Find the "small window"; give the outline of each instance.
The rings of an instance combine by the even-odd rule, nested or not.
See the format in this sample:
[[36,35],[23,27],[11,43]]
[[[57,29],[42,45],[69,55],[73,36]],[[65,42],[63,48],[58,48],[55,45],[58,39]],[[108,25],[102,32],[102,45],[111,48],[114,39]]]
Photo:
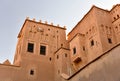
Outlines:
[[53,35],[53,38],[55,38],[55,35]]
[[61,44],[61,47],[63,47],[63,44]]
[[49,29],[48,29],[49,31],[51,30]]
[[108,43],[112,44],[112,42],[111,38],[108,38]]
[[29,52],[33,52],[34,48],[34,44],[32,43],[28,43],[28,46],[27,51]]
[[103,23],[102,25],[101,23],[101,27],[104,27]]
[[85,51],[85,46],[83,46],[83,51]]
[[91,40],[91,46],[94,46],[94,40]]
[[115,30],[118,31],[118,27],[116,25]]
[[30,70],[30,75],[34,75],[34,70]]
[[108,29],[108,26],[106,26],[106,29]]
[[116,20],[116,17],[114,17],[114,20]]
[[119,15],[116,16],[119,18]]
[[88,34],[88,32],[85,33]]
[[118,29],[117,25],[115,28]]
[[57,59],[59,59],[59,55],[57,55]]
[[48,34],[45,35],[48,36]]
[[42,55],[46,55],[46,46],[41,45],[40,48],[40,54]]
[[58,74],[60,74],[60,70],[58,70]]
[[51,61],[52,59],[50,56],[49,60]]
[[76,48],[74,46],[73,50],[73,54],[76,54]]
[[83,60],[79,57],[77,57],[74,61],[75,64],[77,64],[81,62]]
[[91,32],[91,29],[89,29],[89,32]]
[[67,57],[67,54],[65,52],[65,57]]
[[108,28],[111,30],[111,27]]

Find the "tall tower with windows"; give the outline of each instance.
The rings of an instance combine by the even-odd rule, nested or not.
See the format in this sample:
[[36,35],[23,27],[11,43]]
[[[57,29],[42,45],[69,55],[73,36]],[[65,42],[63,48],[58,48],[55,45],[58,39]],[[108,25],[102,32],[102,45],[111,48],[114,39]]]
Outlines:
[[114,46],[115,46],[117,42],[118,44],[120,40],[119,36],[120,38],[119,29],[118,31],[120,24],[120,19],[119,14],[120,10],[120,5],[117,5],[110,11],[99,8],[95,6],[93,6],[90,10],[82,19],[73,29],[68,35],[68,39],[70,46],[70,57],[73,65],[76,71],[82,67],[86,64],[92,61]]
[[115,35],[115,37],[118,45],[120,42],[120,4],[118,4],[114,6],[113,7],[110,13],[111,17],[111,20],[113,28]]
[[[58,50],[62,48],[67,49],[68,49],[68,45],[66,39],[66,35],[65,31],[66,29],[64,26],[63,28],[58,26],[54,26],[53,24],[47,24],[47,22],[43,23],[41,21],[39,22],[34,21],[36,20],[32,20],[26,19],[20,32],[18,36],[18,43],[16,48],[16,52],[14,62],[15,65],[19,65],[24,70],[22,71],[26,71],[26,74],[23,76],[29,77],[31,79],[35,79],[33,80],[38,81],[38,79],[42,81],[54,81],[54,76],[55,70],[53,69],[57,68],[54,63],[55,63],[56,56],[55,53],[57,53]],[[27,79],[24,80],[27,81]],[[62,58],[61,56],[60,58]],[[61,64],[60,62],[59,64]]]

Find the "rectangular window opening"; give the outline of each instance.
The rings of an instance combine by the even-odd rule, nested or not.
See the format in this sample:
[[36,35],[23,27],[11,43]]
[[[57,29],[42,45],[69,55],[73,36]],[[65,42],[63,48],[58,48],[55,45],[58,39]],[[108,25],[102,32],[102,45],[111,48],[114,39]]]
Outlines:
[[40,48],[40,54],[42,55],[46,55],[46,46],[41,45]]
[[85,51],[85,46],[83,46],[83,51]]
[[34,70],[30,70],[30,75],[34,75]]
[[76,54],[76,48],[74,46],[73,50],[73,54]]
[[111,38],[108,38],[108,43],[112,44],[112,42]]
[[28,43],[28,46],[27,51],[32,53],[34,50],[34,44],[32,43]]
[[65,57],[67,57],[67,54],[65,52]]
[[94,40],[91,40],[91,46],[94,46]]
[[57,55],[57,59],[59,59],[59,55]]

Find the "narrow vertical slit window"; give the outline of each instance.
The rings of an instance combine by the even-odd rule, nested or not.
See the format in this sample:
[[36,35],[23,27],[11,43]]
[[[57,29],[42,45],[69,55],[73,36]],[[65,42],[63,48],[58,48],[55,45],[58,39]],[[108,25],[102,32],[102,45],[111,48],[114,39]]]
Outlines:
[[117,18],[119,18],[119,15],[117,15]]
[[65,57],[67,57],[67,54],[65,52]]
[[76,47],[74,47],[73,50],[73,54],[76,54]]
[[60,70],[58,70],[58,74],[60,74]]
[[52,59],[50,56],[49,60],[51,61]]
[[94,46],[94,40],[91,40],[91,46]]
[[57,55],[57,59],[59,59],[59,55]]
[[116,20],[116,17],[114,17],[114,20]]

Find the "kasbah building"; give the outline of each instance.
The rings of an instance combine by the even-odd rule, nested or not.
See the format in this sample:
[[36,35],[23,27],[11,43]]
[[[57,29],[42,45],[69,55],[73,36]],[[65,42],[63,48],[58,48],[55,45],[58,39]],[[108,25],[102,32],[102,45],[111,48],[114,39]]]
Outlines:
[[14,59],[14,63],[12,64],[7,60],[2,64],[0,64],[0,81],[120,81],[120,4],[118,4],[114,6],[113,7],[110,11],[99,8],[95,6],[92,6],[92,7],[88,13],[84,16],[66,37],[66,29],[65,27],[61,27],[58,25],[56,26],[52,24],[54,23],[49,24],[46,22],[44,23],[40,21],[38,22],[34,20],[36,19],[31,20],[27,18],[24,23],[18,35],[18,42],[16,48],[15,56]]

